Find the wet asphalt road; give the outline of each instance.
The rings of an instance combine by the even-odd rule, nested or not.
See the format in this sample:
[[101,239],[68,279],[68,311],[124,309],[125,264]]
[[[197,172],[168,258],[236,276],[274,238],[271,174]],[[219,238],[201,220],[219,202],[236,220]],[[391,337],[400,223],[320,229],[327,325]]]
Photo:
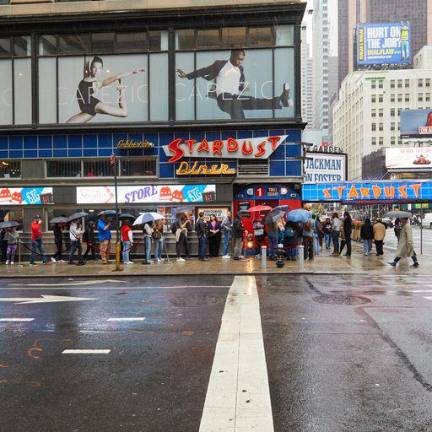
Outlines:
[[[222,316],[232,277],[184,277],[119,279],[114,282],[51,279],[34,281],[14,279],[0,281],[0,318],[33,318],[31,322],[0,322],[0,401],[2,408],[1,432],[8,432],[163,432],[195,432],[199,428]],[[355,432],[432,431],[432,277],[411,275],[378,277],[335,275],[297,275],[256,277],[258,290],[275,432]],[[68,296],[93,299],[70,302],[16,304],[20,298],[30,301],[43,295]],[[109,354],[61,354],[66,349],[107,349]],[[111,318],[145,318],[141,321],[107,321]]]

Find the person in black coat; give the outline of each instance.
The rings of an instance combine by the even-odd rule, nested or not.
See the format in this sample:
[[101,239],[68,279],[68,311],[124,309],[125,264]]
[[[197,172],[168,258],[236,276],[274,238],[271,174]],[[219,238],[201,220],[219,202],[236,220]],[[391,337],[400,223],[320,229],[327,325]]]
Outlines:
[[207,229],[209,241],[209,253],[211,257],[218,257],[219,253],[221,238],[221,223],[217,219],[215,215],[211,215],[209,221],[207,225]]
[[344,213],[343,228],[344,234],[344,238],[341,242],[340,250],[340,254],[341,254],[345,246],[347,247],[347,251],[345,255],[345,256],[350,257],[351,255],[351,244],[352,224],[352,220],[350,215],[347,211]]
[[1,256],[1,260],[2,262],[6,262],[7,258],[7,249],[8,243],[6,237],[6,229],[1,229],[0,236],[0,242]]
[[56,252],[53,258],[51,259],[55,262],[56,261],[61,261],[62,259],[63,236],[63,224],[57,223],[58,224],[54,224],[53,228],[54,240],[56,247]]
[[372,242],[374,237],[373,228],[373,227],[369,218],[367,218],[361,228],[360,237],[362,241],[363,239],[363,245],[364,255],[367,256],[371,253],[372,249]]
[[87,246],[86,250],[84,254],[84,259],[87,259],[89,252],[91,252],[92,258],[94,260],[96,260],[96,250],[97,244],[95,232],[95,223],[91,221],[86,225],[86,226],[83,237],[83,239]]

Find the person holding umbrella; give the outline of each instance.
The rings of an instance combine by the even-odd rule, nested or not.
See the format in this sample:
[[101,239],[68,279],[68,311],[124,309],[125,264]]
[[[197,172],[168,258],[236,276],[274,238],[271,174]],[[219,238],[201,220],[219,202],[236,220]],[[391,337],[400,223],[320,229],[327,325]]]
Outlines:
[[89,221],[86,225],[86,227],[83,236],[83,240],[86,244],[87,245],[86,250],[84,254],[84,259],[88,259],[87,258],[90,251],[93,259],[96,260],[96,244],[97,246],[95,231],[94,233],[95,228],[95,224],[93,221]]
[[55,223],[53,226],[54,241],[56,246],[56,251],[55,255],[51,258],[51,261],[54,262],[61,261],[62,259],[63,234],[62,229],[64,225],[63,223]]
[[77,250],[78,252],[78,261],[77,265],[84,265],[85,263],[83,259],[82,252],[81,238],[83,233],[83,231],[79,222],[79,218],[71,221],[69,229],[70,238],[71,242],[71,246],[68,263],[73,265],[74,255]]
[[398,247],[396,251],[396,256],[393,261],[389,263],[392,267],[396,267],[397,263],[403,258],[411,257],[413,261],[413,267],[418,267],[419,265],[413,243],[412,229],[407,217],[400,218],[401,229],[399,240]]
[[42,238],[43,234],[41,231],[42,220],[39,215],[35,215],[32,222],[31,227],[32,251],[31,249],[30,265],[35,265],[35,257],[37,249],[42,257],[43,264],[47,264],[47,257],[46,257]]
[[98,234],[98,238],[100,245],[100,252],[102,264],[109,264],[110,247],[111,235],[110,226],[110,222],[105,214],[101,214],[97,224]]

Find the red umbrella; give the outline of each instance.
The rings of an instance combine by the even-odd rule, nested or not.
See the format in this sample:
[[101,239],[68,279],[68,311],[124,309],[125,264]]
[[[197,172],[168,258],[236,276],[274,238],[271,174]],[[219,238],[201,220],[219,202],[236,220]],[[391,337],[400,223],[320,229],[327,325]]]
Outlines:
[[248,209],[249,212],[259,212],[268,211],[272,210],[272,207],[263,205],[257,205],[259,206],[255,206]]

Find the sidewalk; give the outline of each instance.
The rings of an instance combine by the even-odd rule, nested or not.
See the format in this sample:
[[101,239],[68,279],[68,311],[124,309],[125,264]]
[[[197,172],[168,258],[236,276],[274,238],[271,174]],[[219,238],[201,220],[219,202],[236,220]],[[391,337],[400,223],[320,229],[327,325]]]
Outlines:
[[429,259],[419,256],[420,267],[415,269],[408,266],[412,263],[405,260],[395,269],[386,264],[394,258],[392,254],[387,251],[383,258],[372,255],[367,257],[363,256],[360,244],[353,244],[353,253],[351,258],[342,256],[338,257],[329,256],[327,251],[310,262],[305,260],[304,271],[300,273],[297,262],[286,261],[285,266],[279,270],[274,261],[268,261],[265,269],[261,265],[261,260],[253,258],[247,258],[238,262],[231,259],[213,258],[206,262],[202,262],[195,258],[179,263],[171,257],[169,262],[157,263],[150,265],[142,265],[142,259],[131,265],[121,265],[122,271],[115,271],[114,263],[104,265],[90,261],[84,266],[69,265],[65,263],[51,263],[44,265],[31,266],[27,263],[20,266],[16,265],[12,266],[0,265],[0,278],[21,277],[33,278],[54,277],[101,277],[108,278],[130,276],[205,275],[234,275],[291,274],[301,273],[308,274],[364,274],[380,276],[384,275],[407,274],[432,275],[432,265]]

